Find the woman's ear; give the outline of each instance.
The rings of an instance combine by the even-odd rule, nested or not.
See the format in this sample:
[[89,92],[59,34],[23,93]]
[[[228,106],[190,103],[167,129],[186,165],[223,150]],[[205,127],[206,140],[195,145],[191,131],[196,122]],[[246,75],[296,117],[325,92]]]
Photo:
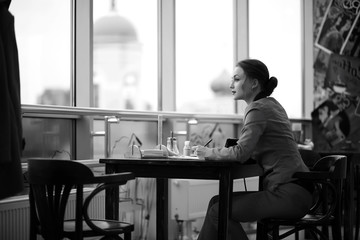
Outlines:
[[259,82],[256,78],[254,80],[253,78],[252,89],[256,89],[256,88],[260,87]]

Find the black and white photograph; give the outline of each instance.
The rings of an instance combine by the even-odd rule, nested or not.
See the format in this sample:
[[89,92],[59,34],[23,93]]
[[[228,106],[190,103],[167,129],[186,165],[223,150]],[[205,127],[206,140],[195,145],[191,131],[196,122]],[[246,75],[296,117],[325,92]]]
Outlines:
[[360,240],[360,0],[0,0],[0,240],[294,240]]

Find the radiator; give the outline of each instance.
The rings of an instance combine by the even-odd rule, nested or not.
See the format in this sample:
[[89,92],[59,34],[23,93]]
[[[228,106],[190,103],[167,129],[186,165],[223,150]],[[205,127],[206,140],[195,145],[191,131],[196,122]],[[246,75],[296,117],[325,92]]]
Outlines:
[[[20,197],[16,197],[10,198],[0,201],[0,240],[29,240],[30,213],[28,197],[26,196],[22,196]],[[104,218],[104,214],[105,199],[104,192],[97,194],[89,207],[89,213],[90,217],[99,218]],[[75,193],[71,193],[66,210],[65,215],[65,219],[75,218]],[[89,196],[91,189],[84,189],[84,197]],[[38,237],[39,240],[43,238]]]

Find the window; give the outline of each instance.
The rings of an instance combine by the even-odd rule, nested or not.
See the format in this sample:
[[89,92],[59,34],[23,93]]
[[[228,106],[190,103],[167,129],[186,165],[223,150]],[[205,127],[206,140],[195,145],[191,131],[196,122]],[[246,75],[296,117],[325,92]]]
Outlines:
[[234,113],[234,102],[229,87],[231,74],[233,70],[233,1],[229,0],[178,0],[176,3],[176,61],[176,110],[184,112],[227,113]]
[[94,60],[93,65],[94,103],[95,107],[111,109],[157,110],[157,103],[157,0],[129,0],[121,1],[113,0],[109,1],[99,0],[93,0],[93,15],[94,26],[93,51]]
[[270,75],[278,78],[278,86],[274,91],[273,96],[284,106],[290,118],[300,118],[302,113],[302,68],[301,41],[302,37],[301,32],[301,0],[294,1],[282,0],[251,0],[249,3],[249,54],[251,58],[256,58],[264,62],[269,67]]
[[23,157],[22,161],[25,162],[28,158],[39,157],[49,158],[66,159],[75,159],[73,150],[72,131],[73,131],[72,124],[73,126],[72,120],[64,119],[40,118],[30,118],[24,117],[22,122],[23,126],[23,136],[25,140],[25,147],[23,153]]
[[11,2],[9,10],[14,15],[15,21],[15,30],[18,48],[18,52],[20,69],[21,91],[21,103],[30,104],[65,105],[70,106],[71,66],[71,1],[43,0],[18,0]]

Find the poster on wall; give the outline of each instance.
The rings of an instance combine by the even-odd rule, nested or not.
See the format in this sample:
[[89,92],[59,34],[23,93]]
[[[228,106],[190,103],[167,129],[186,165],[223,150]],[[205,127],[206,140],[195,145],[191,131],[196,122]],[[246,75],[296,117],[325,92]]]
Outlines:
[[[331,0],[330,4],[329,4],[316,37],[315,46],[324,51],[330,54],[332,53],[341,54],[345,51],[350,52],[354,52],[359,51],[359,24],[358,24],[360,13],[360,3],[356,0]],[[353,54],[348,54],[353,56]]]
[[323,151],[330,150],[335,148],[342,142],[346,139],[349,134],[350,130],[350,124],[349,117],[345,111],[341,111],[334,102],[330,100],[326,100],[326,101],[313,111],[312,114],[313,129],[314,145],[317,151]]
[[332,54],[330,58],[324,85],[326,91],[327,99],[312,112],[313,134],[314,142],[316,150],[320,151],[333,150],[338,150],[346,148],[350,148],[360,150],[360,90],[360,58],[345,56],[344,55]]
[[[359,18],[360,13],[358,13],[358,19],[355,24],[354,28],[352,29],[351,33],[348,38],[342,50],[342,54],[344,55],[356,57],[360,58],[360,16]],[[359,5],[360,7],[360,3],[359,1]]]

